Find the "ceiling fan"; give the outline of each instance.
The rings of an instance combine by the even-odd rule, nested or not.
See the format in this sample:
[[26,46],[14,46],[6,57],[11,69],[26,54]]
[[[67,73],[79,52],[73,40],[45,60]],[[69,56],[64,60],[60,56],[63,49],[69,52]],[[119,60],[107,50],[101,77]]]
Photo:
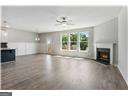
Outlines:
[[58,26],[65,28],[66,27],[70,27],[66,25],[76,25],[74,24],[73,23],[71,18],[68,17],[70,16],[64,16],[67,14],[70,15],[70,11],[65,11],[64,13],[65,15],[61,16],[63,15],[59,16],[61,14],[56,13],[58,12],[56,11],[52,9],[47,12],[51,12],[49,13],[51,14],[55,17],[57,17],[56,20],[55,24],[53,25]]
[[56,24],[54,25],[60,25],[64,26],[69,25],[74,25],[72,22],[72,21],[69,17],[65,16],[61,16],[56,19]]

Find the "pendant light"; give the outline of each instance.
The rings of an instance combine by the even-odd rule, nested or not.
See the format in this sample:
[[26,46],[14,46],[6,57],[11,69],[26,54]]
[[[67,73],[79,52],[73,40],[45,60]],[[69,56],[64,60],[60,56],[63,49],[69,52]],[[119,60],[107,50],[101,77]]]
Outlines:
[[37,32],[36,35],[35,41],[36,39],[36,41],[40,41],[38,30],[35,32]]
[[3,21],[2,24],[1,28],[2,26],[2,29],[6,29],[10,27],[7,21]]
[[8,33],[7,29],[11,27],[10,26],[7,21],[4,20],[1,24],[0,28],[1,34],[1,41],[3,42],[7,42],[7,37]]

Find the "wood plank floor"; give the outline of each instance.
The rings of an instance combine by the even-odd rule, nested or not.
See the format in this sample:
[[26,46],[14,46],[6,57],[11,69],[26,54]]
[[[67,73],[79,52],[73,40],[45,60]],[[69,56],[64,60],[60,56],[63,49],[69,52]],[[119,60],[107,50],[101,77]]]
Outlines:
[[17,57],[17,59],[15,63],[9,64],[3,64],[1,73],[2,77],[2,89],[7,89],[28,90],[37,90],[48,89],[56,90],[56,89],[60,90],[65,89],[63,90],[73,89],[71,90],[80,89],[91,89],[89,90],[98,89],[109,90],[114,89],[112,90],[121,89],[128,89],[128,88],[118,69],[112,66],[106,65],[101,64],[95,61],[89,59],[75,58],[68,57],[54,56],[43,54],[36,54],[38,55],[33,55],[23,56]]

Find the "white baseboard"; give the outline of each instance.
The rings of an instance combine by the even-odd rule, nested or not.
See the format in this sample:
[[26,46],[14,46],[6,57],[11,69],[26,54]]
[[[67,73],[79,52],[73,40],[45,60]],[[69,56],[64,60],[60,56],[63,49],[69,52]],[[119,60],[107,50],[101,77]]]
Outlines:
[[125,79],[125,77],[121,70],[119,66],[117,65],[118,68],[120,72],[123,77],[123,78],[125,81],[128,87],[128,81],[126,77]]

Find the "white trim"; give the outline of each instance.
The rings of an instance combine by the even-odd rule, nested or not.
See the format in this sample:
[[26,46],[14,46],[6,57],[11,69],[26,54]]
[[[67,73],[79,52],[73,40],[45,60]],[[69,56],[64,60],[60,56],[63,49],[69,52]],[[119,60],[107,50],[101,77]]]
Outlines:
[[[60,50],[63,51],[72,51],[83,52],[87,52],[88,50],[87,51],[88,47],[85,51],[81,50],[80,49],[80,32],[72,32],[68,33],[64,33],[62,34],[60,39],[61,39],[60,43],[61,41],[61,46]],[[71,50],[70,47],[71,42],[70,39],[70,34],[73,34],[71,33],[76,33],[77,35],[77,46],[76,50]],[[68,49],[62,49],[62,36],[67,34],[68,36]],[[89,43],[88,46],[89,48]],[[88,30],[87,32],[89,32]],[[89,42],[88,40],[87,42]],[[85,40],[85,42],[86,42],[86,41]]]
[[110,48],[110,64],[113,64],[113,44],[115,43],[111,43],[105,42],[103,43],[96,43],[95,50],[95,60],[96,58],[96,49],[99,48]]

